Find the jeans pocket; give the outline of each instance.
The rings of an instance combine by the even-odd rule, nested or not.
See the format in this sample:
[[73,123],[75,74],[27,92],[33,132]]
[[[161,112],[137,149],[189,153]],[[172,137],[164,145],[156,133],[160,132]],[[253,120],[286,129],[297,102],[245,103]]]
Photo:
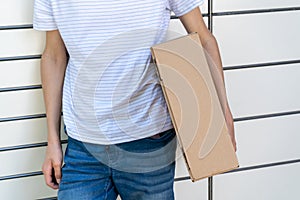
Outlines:
[[158,135],[161,137],[155,138],[151,136],[152,137],[150,137],[145,138],[149,141],[158,142],[162,142],[167,141],[173,138],[176,134],[175,135],[175,131],[174,129],[171,129],[167,130],[163,132],[162,132]]

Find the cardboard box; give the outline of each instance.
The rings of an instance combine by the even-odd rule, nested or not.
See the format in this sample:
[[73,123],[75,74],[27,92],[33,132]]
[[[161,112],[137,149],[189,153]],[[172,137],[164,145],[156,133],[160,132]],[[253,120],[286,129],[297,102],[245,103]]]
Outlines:
[[153,60],[156,65],[159,78],[178,139],[183,152],[190,176],[192,181],[195,181],[207,177],[231,170],[239,166],[238,162],[226,125],[224,116],[220,102],[219,95],[216,89],[211,71],[209,67],[197,33],[193,33],[159,44],[152,46],[151,49]]

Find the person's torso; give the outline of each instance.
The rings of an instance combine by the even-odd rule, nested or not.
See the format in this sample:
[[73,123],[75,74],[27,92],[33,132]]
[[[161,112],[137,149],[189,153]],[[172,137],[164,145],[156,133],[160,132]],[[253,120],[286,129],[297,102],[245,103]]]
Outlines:
[[103,143],[116,143],[148,136],[170,126],[170,121],[167,110],[153,65],[149,65],[151,57],[150,46],[164,41],[170,18],[170,12],[167,8],[167,0],[118,0],[114,1],[84,0],[71,0],[67,1],[51,0],[53,15],[57,26],[64,41],[70,57],[65,77],[63,106],[64,118],[68,130],[75,138],[90,142]]

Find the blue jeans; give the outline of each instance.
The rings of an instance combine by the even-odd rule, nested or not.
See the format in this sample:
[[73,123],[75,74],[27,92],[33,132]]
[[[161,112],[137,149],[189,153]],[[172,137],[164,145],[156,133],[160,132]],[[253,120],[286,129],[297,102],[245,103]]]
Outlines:
[[162,132],[160,138],[156,139],[151,137],[115,145],[101,145],[81,142],[70,137],[69,138],[64,160],[65,163],[62,169],[62,179],[59,188],[58,195],[58,199],[65,200],[115,200],[119,194],[123,200],[174,200],[173,186],[174,182],[175,160],[175,155],[177,142],[174,129],[169,130]]

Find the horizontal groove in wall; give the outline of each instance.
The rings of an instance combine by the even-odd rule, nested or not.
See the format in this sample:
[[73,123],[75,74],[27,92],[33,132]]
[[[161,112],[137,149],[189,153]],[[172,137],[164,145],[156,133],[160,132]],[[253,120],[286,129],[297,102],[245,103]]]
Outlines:
[[232,66],[227,66],[223,67],[223,70],[232,70],[243,69],[254,68],[261,67],[259,68],[266,67],[282,65],[296,64],[300,64],[300,60],[288,60],[286,61],[281,61],[273,62],[250,64],[246,65]]
[[294,159],[296,160],[291,160],[279,162],[265,164],[252,166],[247,167],[239,168],[223,173],[224,174],[233,173],[237,172],[253,170],[258,169],[273,167],[283,165],[293,164],[296,163],[300,163],[300,159]]
[[0,26],[0,30],[7,30],[22,29],[32,29],[33,27],[33,25],[31,24],[24,24],[22,25],[14,25],[4,26]]
[[184,176],[186,177],[179,177],[174,179],[175,182],[186,181],[186,180],[190,180],[190,177],[188,176]]
[[[239,168],[226,172],[220,174],[220,175],[223,174],[233,173],[237,172],[248,171],[258,169],[273,167],[277,166],[286,165],[297,163],[300,163],[300,159],[294,159],[296,160],[291,160],[279,162],[265,164],[252,166]],[[188,176],[184,176],[186,177],[179,177],[174,179],[175,181],[176,182],[188,180],[190,180],[190,177]]]
[[19,116],[16,117],[2,118],[0,118],[0,123],[3,122],[17,121],[22,120],[27,120],[41,118],[45,118],[46,116],[46,114],[37,114],[33,115]]
[[18,174],[13,175],[5,176],[0,177],[0,181],[2,181],[14,179],[24,178],[29,177],[43,175],[43,172],[41,171],[37,171],[39,172],[32,172],[28,173]]
[[36,59],[40,59],[41,57],[41,55],[26,55],[24,56],[18,56],[8,57],[4,57],[0,58],[0,62],[3,61],[14,61],[21,60]]
[[[171,15],[171,19],[178,19],[180,18],[175,15]],[[208,14],[206,13],[201,15],[203,16],[201,17],[208,17]]]
[[288,7],[286,8],[279,8],[263,9],[247,10],[235,11],[217,12],[211,14],[214,16],[223,16],[234,15],[251,14],[268,13],[280,12],[295,11],[299,11],[300,9],[300,7]]
[[290,111],[278,113],[264,114],[263,115],[251,116],[246,117],[234,118],[234,122],[236,122],[252,120],[268,118],[270,118],[284,116],[286,116],[300,114],[300,110],[295,110],[297,111]]
[[0,92],[11,92],[16,91],[29,90],[40,89],[43,87],[40,85],[30,85],[28,86],[13,87],[5,88],[0,88]]
[[[29,144],[21,145],[6,147],[0,147],[0,152],[8,151],[19,150],[27,149],[31,148],[35,148],[47,146],[47,142],[43,142],[41,143]],[[61,140],[61,144],[66,144],[67,142],[67,140]]]
[[38,200],[57,200],[57,197],[46,197],[48,198],[35,199]]

